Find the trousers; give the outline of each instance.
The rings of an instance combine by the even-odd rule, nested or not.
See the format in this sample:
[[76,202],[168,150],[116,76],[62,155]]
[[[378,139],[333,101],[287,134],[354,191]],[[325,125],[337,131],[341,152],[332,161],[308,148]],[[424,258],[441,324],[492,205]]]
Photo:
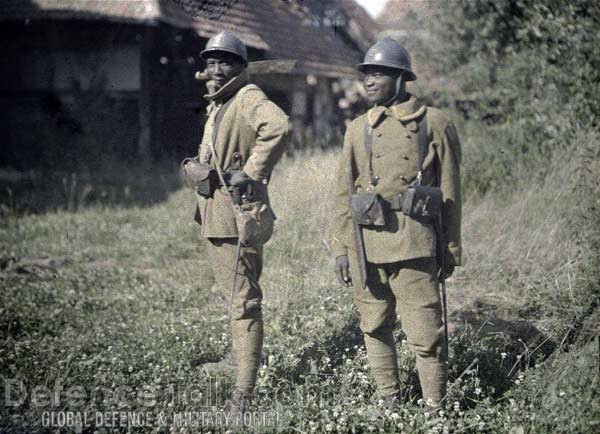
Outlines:
[[[435,258],[419,258],[399,262],[379,264],[367,263],[367,286],[364,290],[357,285],[354,286],[354,299],[360,314],[360,327],[363,332],[371,372],[381,396],[390,396],[400,393],[400,389],[397,356],[393,335],[393,330],[396,324],[398,308],[402,327],[407,336],[408,344],[416,356],[416,363],[424,399],[431,404],[436,405],[445,397],[447,381],[447,362],[444,347],[444,330],[442,320],[442,309],[437,280],[437,267]],[[353,276],[358,276],[356,259],[351,257],[351,272]]]
[[[255,385],[262,352],[263,338],[263,325],[261,305],[262,301],[262,293],[259,281],[262,270],[263,254],[263,247],[241,247],[236,283],[234,290],[231,317],[232,348],[237,368],[236,379],[236,388],[246,393],[251,393]],[[207,246],[208,253],[217,286],[226,293],[229,301],[237,258],[237,238],[209,238]]]

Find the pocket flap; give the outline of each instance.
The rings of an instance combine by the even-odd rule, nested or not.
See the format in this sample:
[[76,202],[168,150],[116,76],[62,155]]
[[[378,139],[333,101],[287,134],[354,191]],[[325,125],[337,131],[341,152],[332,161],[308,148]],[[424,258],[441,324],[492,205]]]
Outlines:
[[351,195],[351,200],[352,208],[355,212],[364,214],[368,212],[375,204],[377,201],[377,193],[359,193]]

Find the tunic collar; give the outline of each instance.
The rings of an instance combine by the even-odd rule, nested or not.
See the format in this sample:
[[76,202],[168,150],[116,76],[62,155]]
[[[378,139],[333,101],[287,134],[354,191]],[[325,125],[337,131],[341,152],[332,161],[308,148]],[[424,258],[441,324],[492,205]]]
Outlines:
[[371,127],[374,128],[387,116],[396,118],[403,123],[407,123],[420,117],[426,110],[426,106],[420,104],[415,96],[409,94],[409,100],[396,104],[390,107],[380,106],[376,106],[369,110],[367,114],[368,122]]
[[247,70],[243,70],[242,72],[233,78],[221,87],[217,92],[210,94],[204,95],[204,98],[211,103],[221,104],[225,100],[232,96],[244,86],[248,83],[248,75]]

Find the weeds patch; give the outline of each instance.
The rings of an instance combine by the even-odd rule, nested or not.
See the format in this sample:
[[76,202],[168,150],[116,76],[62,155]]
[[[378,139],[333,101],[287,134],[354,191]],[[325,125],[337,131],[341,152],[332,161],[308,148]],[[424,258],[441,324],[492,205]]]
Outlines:
[[[273,205],[278,216],[276,237],[267,245],[263,279],[266,338],[254,410],[281,412],[285,431],[316,432],[505,432],[521,428],[538,432],[567,425],[575,431],[591,426],[597,413],[597,395],[589,388],[598,382],[593,370],[583,373],[593,360],[592,346],[560,353],[564,319],[558,314],[578,311],[586,278],[579,270],[588,256],[572,244],[549,193],[554,184],[523,192],[511,200],[489,195],[465,204],[465,240],[467,262],[448,283],[451,313],[450,392],[443,408],[434,412],[422,406],[413,357],[399,328],[395,331],[405,405],[393,414],[381,407],[372,382],[351,291],[337,287],[329,254],[330,215],[326,198],[331,193],[335,155],[323,155],[287,157],[273,177]],[[119,387],[128,388],[122,402],[129,410],[178,412],[221,407],[233,380],[226,376],[214,378],[197,368],[198,361],[218,360],[231,349],[225,317],[226,296],[215,287],[196,224],[192,220],[193,194],[180,190],[166,201],[148,208],[118,208],[92,207],[77,211],[6,217],[0,228],[1,257],[50,258],[68,256],[71,261],[37,274],[6,269],[1,273],[0,370],[4,379],[22,379],[28,390],[37,385],[82,386],[87,392],[103,385],[110,392]],[[3,432],[42,431],[41,412],[48,408],[33,406],[30,397],[19,407],[2,407]],[[79,405],[63,402],[59,409],[105,411],[117,409],[114,399],[89,398]],[[539,409],[552,405],[549,396],[555,388],[557,399],[570,400],[566,411],[542,420]],[[147,386],[154,393],[151,404],[140,402],[135,394]],[[590,401],[584,406],[570,405],[577,389]],[[547,230],[530,232],[545,224]]]

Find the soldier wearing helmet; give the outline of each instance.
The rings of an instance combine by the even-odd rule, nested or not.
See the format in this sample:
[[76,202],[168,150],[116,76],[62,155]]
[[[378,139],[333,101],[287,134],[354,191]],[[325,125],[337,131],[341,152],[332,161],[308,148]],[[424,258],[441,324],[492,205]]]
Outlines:
[[[231,291],[230,319],[233,353],[235,357],[236,385],[230,403],[230,410],[238,413],[245,410],[254,388],[262,350],[263,326],[261,309],[262,291],[259,282],[263,261],[263,245],[238,245],[239,235],[236,220],[236,209],[232,204],[232,192],[239,192],[242,206],[252,206],[274,217],[270,209],[267,186],[272,169],[283,153],[290,135],[290,121],[279,107],[272,102],[258,86],[249,83],[246,71],[248,60],[246,47],[236,36],[228,32],[221,32],[209,40],[200,55],[205,59],[209,93],[205,97],[209,103],[207,110],[208,115],[198,156],[200,162],[221,172],[215,179],[215,187],[197,195],[198,212],[202,228],[202,237],[207,240],[207,256],[211,264],[217,286],[229,297]],[[228,367],[226,362],[211,367],[216,369]]]
[[[362,73],[366,98],[374,105],[367,113],[354,120],[347,128],[338,171],[333,248],[336,259],[335,271],[342,286],[353,286],[354,298],[361,316],[360,326],[363,332],[372,376],[385,405],[396,406],[404,396],[400,385],[396,349],[393,333],[398,311],[409,346],[414,351],[424,400],[435,407],[445,398],[447,377],[447,351],[445,347],[441,297],[438,288],[438,265],[445,262],[444,277],[448,277],[461,261],[461,236],[460,143],[454,126],[441,111],[424,105],[406,90],[406,82],[416,79],[408,52],[395,40],[387,38],[379,41],[368,50],[362,63],[356,67]],[[417,185],[440,192],[440,220],[416,216],[409,200]]]

